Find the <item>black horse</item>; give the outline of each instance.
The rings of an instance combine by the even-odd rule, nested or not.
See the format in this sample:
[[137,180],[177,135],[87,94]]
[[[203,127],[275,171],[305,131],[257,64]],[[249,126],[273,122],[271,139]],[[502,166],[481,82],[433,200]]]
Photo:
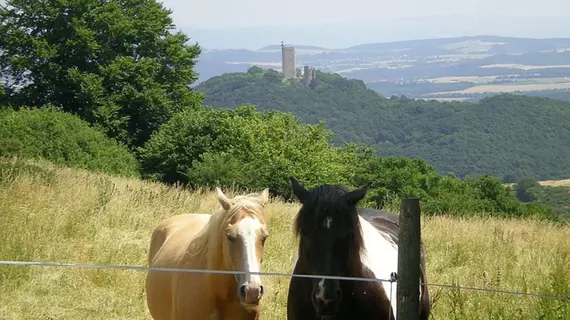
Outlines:
[[[397,272],[398,250],[398,215],[382,211],[358,208],[357,204],[366,194],[367,190],[363,188],[350,191],[343,187],[324,184],[310,190],[305,189],[295,178],[291,177],[293,192],[302,204],[295,221],[295,229],[299,240],[298,257],[293,270],[293,274],[311,274],[315,275],[389,279],[392,273]],[[288,320],[339,319],[396,319],[396,283],[303,278],[292,277],[289,287],[287,307],[287,316]],[[431,308],[426,280],[424,247],[422,243],[420,290],[420,320],[428,319]]]

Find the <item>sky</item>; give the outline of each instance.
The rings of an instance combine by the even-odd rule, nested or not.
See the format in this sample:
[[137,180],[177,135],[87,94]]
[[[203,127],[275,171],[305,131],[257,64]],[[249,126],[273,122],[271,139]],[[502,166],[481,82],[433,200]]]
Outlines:
[[570,14],[570,0],[395,0],[389,1],[367,0],[208,0],[197,1],[177,0],[164,0],[163,4],[172,10],[175,24],[203,48],[239,48],[256,49],[271,44],[279,44],[282,40],[291,44],[315,45],[330,48],[341,48],[364,43],[475,35],[492,35],[541,38],[548,37],[569,37],[566,17]]
[[317,25],[342,22],[346,23],[379,20],[389,18],[396,19],[413,16],[422,16],[438,14],[468,14],[480,16],[484,16],[492,12],[497,13],[505,13],[512,16],[562,16],[570,14],[570,1],[566,0],[413,0],[394,0],[390,1],[366,0],[285,0],[278,1],[272,0],[204,0],[198,1],[176,0],[164,0],[163,4],[173,10],[174,17],[178,25],[185,27],[200,28],[229,28],[259,26],[308,25]]
[[[330,48],[342,48],[365,43],[409,40],[429,38],[486,35],[544,38],[549,37],[570,37],[567,18],[570,14],[570,0],[383,0],[196,0],[157,0],[173,11],[172,16],[177,27],[188,35],[192,42],[198,42],[203,49],[239,48],[254,49],[282,42],[298,45],[312,45]],[[0,5],[6,1],[0,0]]]

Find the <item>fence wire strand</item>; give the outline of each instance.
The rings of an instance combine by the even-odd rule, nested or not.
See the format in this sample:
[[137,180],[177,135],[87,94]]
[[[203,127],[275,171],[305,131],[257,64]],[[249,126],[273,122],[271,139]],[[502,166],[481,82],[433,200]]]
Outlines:
[[[161,268],[142,266],[118,265],[82,264],[55,262],[29,261],[0,261],[0,266],[41,267],[60,267],[90,269],[108,269],[123,270],[146,271],[173,272],[199,273],[206,274],[214,274],[237,275],[254,274],[262,276],[270,276],[291,277],[320,279],[341,280],[371,282],[387,282],[392,283],[398,281],[393,278],[389,279],[369,278],[334,276],[298,274],[271,272],[256,272],[234,271],[221,270],[193,269]],[[474,287],[466,287],[453,284],[442,284],[426,283],[427,286],[473,291],[498,294],[514,295],[556,300],[563,301],[570,301],[570,297],[558,296],[543,294],[490,289]]]

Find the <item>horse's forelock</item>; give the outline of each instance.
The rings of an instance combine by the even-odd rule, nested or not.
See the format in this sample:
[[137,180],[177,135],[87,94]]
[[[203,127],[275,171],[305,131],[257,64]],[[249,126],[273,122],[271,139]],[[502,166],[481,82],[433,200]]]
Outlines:
[[[295,232],[299,237],[302,229],[306,228],[310,229],[315,227],[325,216],[329,216],[334,220],[346,221],[346,214],[355,214],[350,220],[354,224],[354,241],[356,245],[356,250],[359,252],[363,250],[364,244],[362,232],[358,218],[356,207],[344,202],[343,196],[350,191],[346,188],[341,186],[323,184],[318,186],[307,193],[307,197],[300,209],[295,220]],[[355,209],[354,213],[347,212]]]
[[237,216],[238,220],[246,216],[250,216],[256,218],[260,223],[265,224],[265,220],[263,212],[263,206],[258,202],[262,195],[254,194],[248,194],[250,195],[238,196],[235,197],[231,200],[234,202],[229,210],[225,214],[223,221],[223,227],[227,226],[232,219]]
[[326,215],[334,219],[344,216],[350,208],[347,203],[344,202],[342,196],[349,192],[349,190],[341,186],[329,185],[324,184],[318,186],[312,190],[309,191],[307,198],[302,208],[304,213],[311,213],[316,221]]

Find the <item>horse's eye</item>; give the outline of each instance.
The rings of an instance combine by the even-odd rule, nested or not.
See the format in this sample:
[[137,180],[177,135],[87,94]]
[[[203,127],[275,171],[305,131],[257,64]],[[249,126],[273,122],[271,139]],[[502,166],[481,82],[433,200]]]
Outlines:
[[230,233],[226,233],[226,235],[227,239],[231,242],[234,242],[235,241],[235,237],[234,235]]
[[266,235],[264,236],[262,236],[261,239],[261,244],[264,245],[268,236]]

